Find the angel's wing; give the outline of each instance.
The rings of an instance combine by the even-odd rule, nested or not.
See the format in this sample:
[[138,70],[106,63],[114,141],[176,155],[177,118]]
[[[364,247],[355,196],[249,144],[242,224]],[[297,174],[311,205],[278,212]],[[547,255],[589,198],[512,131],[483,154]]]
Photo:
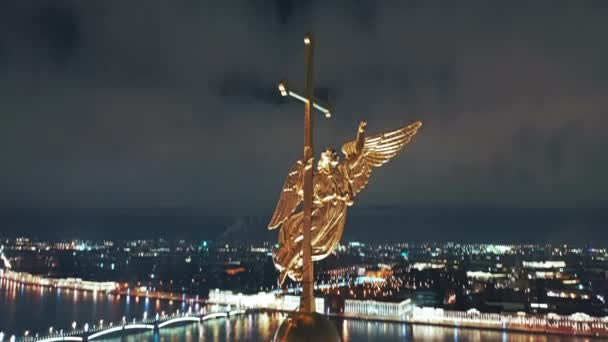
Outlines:
[[303,198],[302,190],[303,186],[304,164],[303,160],[298,160],[291,168],[285,181],[281,192],[280,197],[271,220],[267,227],[270,229],[274,229],[281,225],[295,210],[302,200]]
[[355,195],[361,191],[367,184],[373,168],[381,166],[395,156],[411,139],[415,135],[423,123],[418,121],[393,131],[373,135],[365,138],[363,148],[359,155],[357,152],[356,140],[347,143],[342,146],[342,152],[344,153],[353,191]]

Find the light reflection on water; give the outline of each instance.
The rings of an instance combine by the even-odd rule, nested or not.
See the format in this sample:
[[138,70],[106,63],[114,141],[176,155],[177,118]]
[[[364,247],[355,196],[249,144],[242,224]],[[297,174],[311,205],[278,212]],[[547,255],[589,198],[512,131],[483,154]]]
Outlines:
[[151,332],[100,340],[104,342],[131,342],[148,341],[171,342],[213,341],[213,342],[230,341],[270,341],[279,325],[285,317],[279,314],[263,314],[251,314],[229,319],[218,319],[205,321],[204,323],[187,325],[168,329],[163,329],[159,335],[155,335]]
[[[51,325],[56,331],[69,329],[72,321],[76,320],[81,327],[86,321],[91,325],[103,318],[105,323],[120,321],[124,315],[129,321],[134,317],[141,318],[145,310],[150,318],[156,312],[174,312],[178,309],[186,311],[187,305],[180,302],[171,303],[164,301],[132,298],[128,296],[117,296],[79,291],[34,287],[0,280],[0,330],[9,336],[13,334],[22,335],[25,330],[45,334]],[[390,323],[333,319],[344,342],[381,341],[451,341],[491,342],[498,341],[522,342],[593,341],[591,339],[493,331]],[[103,341],[153,341],[157,342],[164,341],[270,341],[285,316],[280,314],[259,313],[224,319],[209,320],[199,324],[193,324],[162,330],[160,335],[155,335],[151,332],[108,339]]]
[[103,319],[106,325],[110,322],[119,322],[124,315],[129,321],[136,317],[141,320],[145,311],[150,318],[154,313],[163,311],[174,312],[178,309],[183,310],[187,307],[178,301],[172,305],[165,301],[158,301],[154,305],[144,299],[138,300],[127,296],[113,295],[66,289],[59,289],[27,285],[0,279],[0,330],[8,336],[14,335],[21,336],[27,329],[32,334],[47,334],[51,326],[56,333],[61,329],[68,330],[74,320],[80,328],[87,322],[91,326]]
[[[447,341],[484,342],[504,341],[515,342],[553,342],[566,341],[584,342],[594,340],[585,338],[574,338],[552,335],[544,335],[481,330],[417,325],[413,326],[406,324],[334,319],[334,322],[339,329],[343,342],[384,341],[392,342],[413,341],[433,341],[442,342]],[[105,342],[113,342],[126,341],[130,342],[143,341],[181,342],[208,341],[218,342],[223,341],[242,341],[265,342],[270,341],[285,316],[278,314],[248,314],[248,315],[224,319],[210,320],[203,323],[184,326],[163,330],[156,336],[151,333],[140,334],[103,340]]]

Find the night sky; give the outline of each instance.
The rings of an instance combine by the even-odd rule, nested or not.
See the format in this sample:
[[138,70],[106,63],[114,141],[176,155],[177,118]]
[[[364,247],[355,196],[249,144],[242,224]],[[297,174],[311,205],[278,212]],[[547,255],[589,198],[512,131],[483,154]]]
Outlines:
[[240,236],[261,236],[289,167],[302,154],[302,105],[279,96],[276,86],[284,76],[295,89],[304,87],[304,33],[311,30],[316,38],[315,80],[318,97],[331,101],[335,108],[332,120],[316,116],[316,148],[335,147],[354,138],[359,120],[367,120],[370,133],[396,128],[419,119],[425,123],[415,141],[396,159],[376,171],[348,215],[346,238],[404,240],[608,242],[608,126],[608,4],[604,1],[550,1],[466,2],[345,0],[341,1],[251,0],[201,1],[0,1],[0,235],[32,234],[55,237],[178,236],[215,237],[226,229]]

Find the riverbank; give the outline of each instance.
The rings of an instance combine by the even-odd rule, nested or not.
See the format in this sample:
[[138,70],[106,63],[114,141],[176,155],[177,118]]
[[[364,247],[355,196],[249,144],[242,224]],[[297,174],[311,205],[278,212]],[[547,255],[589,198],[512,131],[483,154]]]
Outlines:
[[103,282],[87,281],[80,278],[53,278],[36,275],[25,272],[18,272],[6,269],[0,269],[0,278],[25,284],[32,285],[79,290],[97,292],[109,292],[114,291],[118,288],[118,284],[115,282]]

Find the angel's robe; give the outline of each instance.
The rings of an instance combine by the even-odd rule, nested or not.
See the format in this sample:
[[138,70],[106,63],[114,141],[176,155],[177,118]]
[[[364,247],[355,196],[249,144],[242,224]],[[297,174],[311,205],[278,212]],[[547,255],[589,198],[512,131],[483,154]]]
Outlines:
[[[344,165],[338,165],[329,174],[320,172],[314,174],[314,190],[311,237],[312,251],[312,259],[316,261],[327,257],[335,247],[341,237],[345,222],[347,207],[352,204],[352,192]],[[274,261],[281,271],[286,273],[295,280],[300,280],[302,269],[300,254],[303,237],[303,213],[299,212],[291,217],[283,224],[279,238],[279,247],[275,253]]]

